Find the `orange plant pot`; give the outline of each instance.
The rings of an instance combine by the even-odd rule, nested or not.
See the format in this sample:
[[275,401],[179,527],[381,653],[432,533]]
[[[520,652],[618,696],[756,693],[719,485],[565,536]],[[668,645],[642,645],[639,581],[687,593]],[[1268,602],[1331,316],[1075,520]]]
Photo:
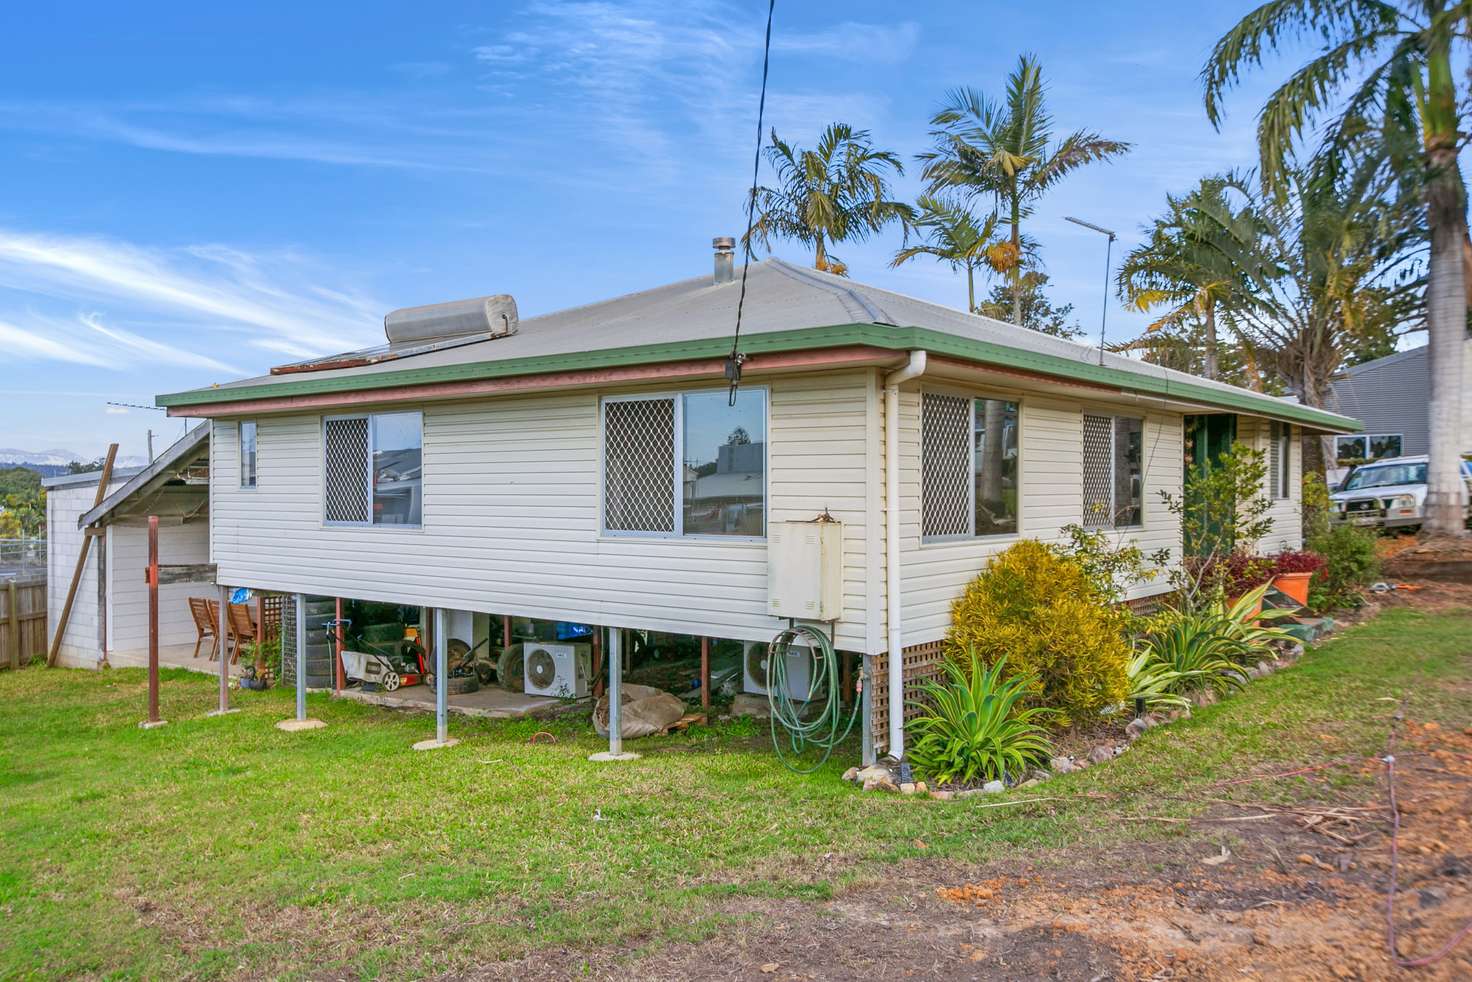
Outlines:
[[1274,579],[1274,586],[1301,605],[1307,605],[1308,601],[1310,582],[1314,574],[1310,572],[1278,573]]

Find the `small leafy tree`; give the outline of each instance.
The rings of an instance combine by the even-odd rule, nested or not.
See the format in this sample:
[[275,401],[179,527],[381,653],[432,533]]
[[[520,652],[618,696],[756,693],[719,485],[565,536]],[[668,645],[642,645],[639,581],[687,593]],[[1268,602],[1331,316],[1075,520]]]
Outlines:
[[1251,557],[1258,542],[1272,530],[1271,503],[1265,494],[1267,470],[1266,452],[1235,441],[1227,451],[1188,473],[1183,495],[1175,495],[1163,488],[1159,494],[1168,511],[1179,520],[1185,554],[1181,566],[1171,576],[1189,603],[1223,587],[1220,579],[1235,553],[1240,559]]
[[973,653],[989,666],[1006,659],[1009,672],[1030,678],[1029,695],[1034,704],[1057,709],[1064,723],[1070,717],[1087,718],[1124,699],[1128,690],[1127,668],[1130,652],[1124,636],[1130,617],[1086,572],[1083,564],[1038,541],[1029,539],[1017,542],[993,558],[953,604],[952,627],[945,646],[949,657],[963,663]]

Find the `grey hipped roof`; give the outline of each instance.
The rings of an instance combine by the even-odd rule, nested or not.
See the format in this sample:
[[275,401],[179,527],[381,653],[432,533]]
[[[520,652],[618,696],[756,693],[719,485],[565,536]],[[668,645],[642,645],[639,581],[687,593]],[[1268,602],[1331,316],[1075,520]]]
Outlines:
[[[1125,388],[1160,393],[1163,386],[1185,398],[1346,431],[1358,428],[1353,420],[1107,352],[1084,345],[771,258],[750,266],[743,317],[743,349],[788,350],[848,343],[876,344],[901,350],[915,346],[977,361],[1023,363],[1030,371],[1062,378],[1092,378]],[[740,288],[740,270],[734,282],[719,284],[704,276],[523,320],[514,335],[451,345],[370,364],[299,373],[270,375],[159,397],[159,404],[182,410],[187,405],[268,398],[308,392],[348,391],[443,380],[599,367],[599,356],[625,364],[717,355],[729,346]]]

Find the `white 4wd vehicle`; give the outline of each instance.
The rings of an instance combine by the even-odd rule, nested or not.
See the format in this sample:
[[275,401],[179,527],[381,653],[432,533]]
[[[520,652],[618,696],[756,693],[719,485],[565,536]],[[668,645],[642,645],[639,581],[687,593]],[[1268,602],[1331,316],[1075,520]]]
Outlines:
[[[1337,491],[1331,493],[1331,517],[1337,522],[1385,528],[1419,527],[1424,522],[1424,509],[1427,492],[1427,456],[1419,455],[1381,459],[1354,468]],[[1464,479],[1472,490],[1472,462],[1463,460],[1461,464]]]

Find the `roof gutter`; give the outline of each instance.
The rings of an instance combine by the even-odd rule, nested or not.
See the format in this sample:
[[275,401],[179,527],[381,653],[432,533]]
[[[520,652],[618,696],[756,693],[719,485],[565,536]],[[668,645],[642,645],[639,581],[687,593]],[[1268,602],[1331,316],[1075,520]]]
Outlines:
[[[1349,417],[1226,386],[1106,365],[1050,352],[1021,349],[1006,344],[919,327],[898,327],[875,323],[852,323],[754,334],[743,341],[743,349],[750,356],[858,347],[877,348],[893,353],[924,348],[933,356],[963,359],[973,363],[1008,368],[1065,383],[1086,383],[1208,405],[1215,411],[1243,412],[1300,424],[1325,432],[1360,432],[1361,425]],[[288,380],[201,389],[158,396],[156,402],[175,415],[225,415],[224,405],[330,394],[367,401],[373,393],[414,387],[433,392],[444,386],[549,374],[644,367],[695,359],[723,361],[729,351],[729,338],[721,337],[655,343],[637,346],[370,372],[354,371],[295,376]]]
[[900,530],[901,517],[899,451],[899,386],[923,375],[927,366],[927,352],[923,349],[910,351],[905,365],[885,376],[885,415],[884,419],[886,496],[885,503],[888,650],[887,655],[889,724],[888,755],[897,760],[902,759],[904,752],[904,716],[902,612],[902,582],[900,560],[901,545]]

